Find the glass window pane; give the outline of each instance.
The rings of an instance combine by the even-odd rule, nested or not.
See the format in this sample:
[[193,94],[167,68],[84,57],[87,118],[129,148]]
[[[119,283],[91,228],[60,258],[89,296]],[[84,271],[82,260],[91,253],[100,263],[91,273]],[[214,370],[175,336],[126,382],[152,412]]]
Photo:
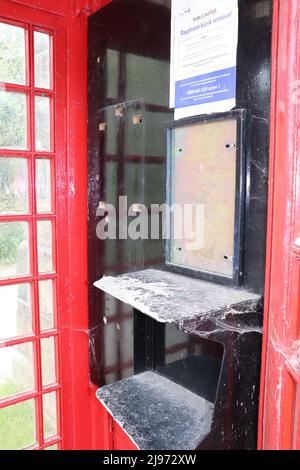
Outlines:
[[0,222],[0,278],[6,278],[30,274],[29,238],[29,228],[27,222]]
[[24,158],[16,158],[0,157],[0,211],[1,215],[8,214],[27,213],[29,209],[28,186],[28,169],[27,160]]
[[32,446],[36,443],[36,434],[35,405],[34,400],[29,400],[15,405],[0,409],[0,450],[20,450]]
[[36,159],[36,189],[37,211],[39,213],[47,213],[51,212],[52,208],[51,199],[51,161],[48,159]]
[[26,68],[25,35],[25,31],[23,28],[0,22],[0,81],[17,84],[24,85],[26,84]]
[[50,36],[47,34],[39,32],[34,32],[34,47],[35,81],[35,86],[40,88],[49,89],[50,87]]
[[0,288],[0,303],[1,307],[0,316],[0,340],[6,339],[18,336],[21,336],[32,333],[32,316],[31,293],[31,288],[30,284],[18,284],[20,285],[2,286]]
[[0,90],[0,148],[15,149],[27,149],[27,118],[26,99],[26,95],[22,93],[10,92]]
[[43,386],[52,385],[50,384],[56,383],[55,359],[55,340],[52,336],[51,338],[42,339],[41,342],[42,366],[42,380]]
[[25,343],[20,345],[9,347],[0,348],[0,399],[6,398],[16,394],[34,390],[34,375],[33,352],[33,347],[32,343]]
[[50,127],[50,98],[43,96],[36,96],[35,99],[35,142],[36,150],[43,151],[47,151],[51,150]]
[[[169,261],[173,264],[231,277],[233,277],[236,199],[237,147],[237,119],[225,119],[214,122],[205,122],[179,127],[173,130],[171,136],[171,154],[170,158],[171,172],[171,203],[182,209],[183,217],[172,215],[171,220],[171,230],[170,257]],[[184,216],[183,230],[181,229]]]
[[57,425],[57,401],[56,392],[52,392],[43,396],[43,406],[44,428],[44,435],[45,439],[47,439],[55,436],[58,434]]
[[46,451],[56,451],[58,450],[58,446],[56,443],[55,445],[45,448]]
[[51,221],[38,221],[37,224],[38,251],[38,263],[39,273],[53,272],[53,266],[52,243],[52,225]]
[[39,281],[39,292],[40,314],[40,322],[41,330],[48,330],[54,328],[54,313],[53,290],[53,280],[47,280],[45,281]]

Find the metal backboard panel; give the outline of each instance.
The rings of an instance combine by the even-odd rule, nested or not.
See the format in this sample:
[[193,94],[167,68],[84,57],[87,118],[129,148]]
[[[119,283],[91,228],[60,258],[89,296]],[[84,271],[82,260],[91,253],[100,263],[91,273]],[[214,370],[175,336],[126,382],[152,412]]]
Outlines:
[[[178,205],[187,213],[183,206],[194,204],[194,209],[189,209],[192,214],[191,222],[175,217],[173,211],[171,217],[171,240],[169,246],[168,260],[171,264],[215,274],[232,278],[234,274],[236,203],[237,191],[237,175],[238,121],[234,118],[227,118],[214,121],[200,122],[170,129],[169,156],[169,199],[171,206]],[[183,229],[177,225],[182,224],[181,220],[185,221]]]

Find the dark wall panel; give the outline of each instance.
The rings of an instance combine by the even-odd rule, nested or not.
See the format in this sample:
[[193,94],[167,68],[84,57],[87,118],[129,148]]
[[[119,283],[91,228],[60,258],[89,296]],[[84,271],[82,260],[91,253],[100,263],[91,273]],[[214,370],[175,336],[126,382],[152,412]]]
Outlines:
[[[97,384],[109,383],[131,374],[133,370],[132,311],[126,306],[103,294],[92,286],[94,282],[105,274],[114,274],[163,263],[162,243],[158,241],[125,241],[121,240],[101,241],[96,237],[96,228],[100,219],[95,215],[100,201],[116,203],[119,195],[128,195],[129,202],[160,203],[165,201],[165,170],[166,150],[165,125],[173,119],[173,113],[168,109],[169,90],[170,32],[170,2],[163,0],[114,0],[113,2],[89,18],[88,96],[89,110],[88,118],[89,192],[89,297],[91,374],[93,382]],[[237,107],[247,109],[247,132],[245,138],[247,157],[247,188],[245,215],[244,270],[244,287],[262,293],[264,287],[268,170],[271,35],[272,21],[272,0],[239,0],[240,20],[238,54]],[[122,116],[117,119],[111,106],[125,102]],[[132,124],[133,114],[141,114],[143,123],[135,128]],[[99,132],[99,125],[102,121],[108,123],[107,132]]]

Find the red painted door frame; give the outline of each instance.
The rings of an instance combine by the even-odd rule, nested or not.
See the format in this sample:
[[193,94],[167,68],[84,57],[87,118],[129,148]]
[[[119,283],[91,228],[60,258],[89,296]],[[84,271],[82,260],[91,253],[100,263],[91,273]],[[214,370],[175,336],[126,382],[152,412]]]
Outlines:
[[[6,0],[0,3],[0,14],[9,19],[19,18],[26,23],[53,29],[56,43],[55,57],[59,64],[55,79],[57,87],[56,114],[55,126],[56,131],[57,211],[56,215],[57,229],[58,293],[58,327],[60,338],[59,350],[61,398],[61,433],[63,449],[90,449],[103,447],[101,436],[101,422],[102,416],[98,407],[93,407],[96,394],[89,381],[88,338],[87,292],[87,253],[86,228],[87,212],[86,190],[87,170],[86,147],[86,71],[82,64],[82,58],[87,56],[87,31],[86,18],[73,16],[72,1],[64,2],[53,0],[33,0],[15,1]],[[98,433],[94,432],[93,426],[97,422]]]
[[[298,164],[300,94],[299,90],[300,68],[299,42],[300,38],[300,6],[298,0],[274,0],[274,15],[272,69],[272,121],[270,167],[270,184],[265,315],[259,437],[259,448],[300,448],[299,342],[299,254],[300,249],[295,241],[300,235],[300,172]],[[63,386],[65,390],[63,400],[63,432],[66,449],[132,449],[132,444],[101,408],[95,398],[95,388],[89,382],[88,356],[87,269],[87,200],[86,107],[87,71],[84,65],[87,54],[87,16],[106,4],[110,0],[72,0],[63,2],[59,0],[11,0],[11,4],[17,3],[29,6],[35,10],[43,10],[64,17],[66,28],[66,76],[61,78],[66,82],[66,158],[64,164],[65,178],[60,190],[67,203],[65,210],[66,222],[62,235],[62,244],[65,248],[64,256],[66,273],[65,295],[67,304],[63,318],[62,369]]]
[[95,398],[96,388],[89,381],[89,351],[87,284],[87,135],[86,127],[87,117],[87,16],[107,4],[111,0],[7,0],[9,15],[13,19],[15,9],[22,9],[29,22],[39,22],[39,14],[41,19],[51,13],[53,22],[60,22],[65,44],[61,44],[58,53],[65,60],[65,72],[59,77],[60,87],[65,88],[59,104],[63,109],[64,117],[63,122],[57,123],[60,133],[59,175],[59,187],[57,193],[59,211],[58,215],[59,229],[58,259],[61,266],[60,276],[63,281],[60,287],[61,309],[60,307],[61,339],[60,354],[61,358],[62,412],[62,426],[63,449],[90,450],[113,449],[133,449],[132,443]]
[[[19,216],[1,216],[1,221],[11,222],[20,220],[28,224],[30,235],[29,249],[31,261],[30,275],[1,281],[2,285],[17,283],[29,283],[31,291],[33,318],[33,333],[20,338],[13,338],[1,345],[5,348],[11,347],[15,344],[26,344],[34,350],[35,387],[29,394],[17,395],[8,400],[2,400],[3,410],[12,402],[21,403],[25,399],[34,399],[35,408],[37,441],[32,448],[43,449],[49,445],[56,444],[61,445],[63,430],[60,420],[63,394],[61,367],[61,361],[64,338],[63,332],[61,327],[67,307],[64,292],[64,285],[61,281],[67,277],[67,257],[61,258],[60,253],[65,252],[66,240],[55,235],[61,231],[66,213],[66,206],[63,198],[55,196],[60,193],[57,181],[64,183],[65,175],[64,167],[66,159],[65,128],[65,109],[66,89],[64,81],[55,80],[55,70],[61,75],[65,75],[65,63],[63,53],[65,49],[65,21],[62,17],[31,9],[25,6],[13,4],[9,1],[2,0],[0,14],[2,21],[22,27],[26,32],[26,81],[24,85],[4,84],[5,92],[18,92],[26,97],[27,143],[26,150],[1,150],[2,155],[9,155],[13,158],[17,156],[26,158],[27,165],[30,169],[28,179],[30,206],[27,214]],[[51,86],[47,89],[38,88],[35,83],[34,76],[34,35],[36,31],[49,34],[52,52],[50,64]],[[52,201],[50,213],[46,214],[37,211],[35,184],[36,175],[35,164],[44,160],[49,163],[51,170],[51,189]],[[49,131],[51,146],[48,151],[40,151],[36,148],[34,117],[35,103],[36,97],[49,99],[50,121]],[[46,331],[42,329],[40,324],[39,291],[38,286],[41,279],[52,283],[55,294],[54,308],[56,320],[53,328]],[[53,242],[51,247],[53,268],[52,273],[41,273],[38,268],[38,224],[45,222],[51,226]],[[56,398],[57,406],[58,424],[57,435],[50,440],[45,439],[43,420],[43,400],[49,398],[48,391]],[[42,381],[43,372],[42,367],[43,362],[42,345],[48,340],[52,341],[56,359],[54,383],[45,387]],[[60,43],[60,50],[55,46]]]
[[274,11],[272,77],[271,146],[270,157],[270,192],[269,205],[265,305],[265,315],[260,409],[259,440],[258,444],[260,449],[300,449],[300,335],[300,303],[299,277],[300,269],[300,242],[296,241],[300,234],[300,171],[299,161],[300,74],[300,5],[298,0],[275,0]]

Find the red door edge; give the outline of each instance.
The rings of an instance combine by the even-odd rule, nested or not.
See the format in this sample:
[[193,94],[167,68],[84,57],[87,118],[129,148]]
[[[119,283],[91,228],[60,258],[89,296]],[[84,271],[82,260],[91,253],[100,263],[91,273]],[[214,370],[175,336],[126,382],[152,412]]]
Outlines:
[[267,235],[266,275],[264,299],[264,319],[263,332],[262,355],[262,368],[260,390],[259,423],[258,434],[258,449],[262,450],[263,430],[263,417],[264,401],[265,379],[265,375],[267,355],[267,350],[269,318],[270,279],[272,251],[272,239],[274,203],[275,152],[276,142],[276,130],[277,86],[278,46],[279,20],[280,0],[275,0],[273,8],[272,48],[271,67],[271,102],[270,143],[269,178],[268,220]]
[[[87,18],[84,14],[75,16],[73,0],[64,3],[58,0],[6,0],[10,5],[9,13],[12,18],[16,9],[25,9],[28,20],[51,13],[54,20],[59,18],[63,19],[62,26],[66,41],[66,49],[63,54],[67,69],[60,78],[61,83],[65,81],[66,93],[60,106],[64,105],[66,116],[61,126],[67,128],[64,137],[66,141],[66,160],[62,169],[63,179],[59,182],[65,199],[64,203],[65,230],[61,230],[61,250],[58,256],[63,258],[65,282],[61,289],[63,300],[67,305],[65,314],[62,320],[62,330],[61,353],[63,357],[62,372],[62,382],[65,392],[62,399],[62,420],[61,424],[64,441],[63,449],[86,450],[112,449],[110,419],[101,407],[95,396],[96,388],[90,383],[89,376],[87,277],[87,135],[86,131],[87,109]],[[0,14],[2,9],[0,4]]]
[[300,180],[299,157],[300,61],[299,55],[300,31],[300,6],[297,0],[279,0],[275,2],[272,63],[272,101],[271,124],[269,216],[268,225],[265,314],[263,345],[262,373],[258,445],[259,449],[300,449],[300,416],[299,357],[300,353],[299,340],[300,321],[299,282],[300,267],[297,258],[297,243],[295,243],[300,234]]

